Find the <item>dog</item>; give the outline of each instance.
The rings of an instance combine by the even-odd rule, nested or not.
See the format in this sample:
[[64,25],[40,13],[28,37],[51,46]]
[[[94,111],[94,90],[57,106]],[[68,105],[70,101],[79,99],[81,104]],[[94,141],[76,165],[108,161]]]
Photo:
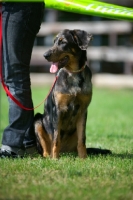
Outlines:
[[86,51],[89,44],[92,39],[92,35],[83,30],[73,30],[65,29],[58,34],[55,38],[53,47],[44,53],[44,57],[48,62],[52,62],[50,69],[50,72],[56,74],[57,78],[56,82],[50,94],[45,102],[43,114],[36,114],[34,124],[35,133],[37,140],[37,144],[40,154],[44,157],[59,158],[60,152],[77,152],[80,158],[86,158],[89,153],[99,154],[97,153],[107,154],[111,152],[108,150],[101,150],[94,148],[86,148],[86,131],[87,109],[91,101],[92,97],[92,84],[91,80],[92,76],[91,70],[89,68],[86,64],[87,58]]

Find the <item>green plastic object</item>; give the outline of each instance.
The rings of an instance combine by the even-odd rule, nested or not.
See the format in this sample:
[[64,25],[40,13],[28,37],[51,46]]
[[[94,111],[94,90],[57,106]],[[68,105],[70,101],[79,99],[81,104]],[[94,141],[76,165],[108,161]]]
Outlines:
[[107,3],[98,1],[96,0],[45,0],[45,5],[47,8],[60,10],[65,11],[82,14],[97,16],[109,18],[113,19],[122,20],[133,21],[133,9],[125,7]]

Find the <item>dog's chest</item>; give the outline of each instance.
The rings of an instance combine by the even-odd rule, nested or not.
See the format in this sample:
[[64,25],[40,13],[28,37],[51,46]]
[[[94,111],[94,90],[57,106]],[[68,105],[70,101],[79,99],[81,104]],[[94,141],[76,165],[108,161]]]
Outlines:
[[68,93],[73,94],[71,95],[75,95],[81,92],[82,90],[81,83],[81,79],[79,77],[70,75],[69,77],[68,75],[66,87],[68,89]]
[[82,113],[84,109],[86,109],[90,102],[91,101],[92,91],[91,81],[89,75],[87,76],[89,77],[86,76],[82,73],[78,74],[74,74],[66,73],[66,72],[62,70],[58,77],[53,93],[54,98],[55,102],[55,105],[58,111],[59,112],[63,113],[63,118],[66,119],[72,119],[76,120],[77,116]]
[[88,94],[90,93],[92,89],[91,82],[90,78],[83,73],[77,74],[71,73],[67,73],[63,70],[59,73],[57,82],[55,86],[55,91],[57,91],[63,94],[77,95],[78,94]]

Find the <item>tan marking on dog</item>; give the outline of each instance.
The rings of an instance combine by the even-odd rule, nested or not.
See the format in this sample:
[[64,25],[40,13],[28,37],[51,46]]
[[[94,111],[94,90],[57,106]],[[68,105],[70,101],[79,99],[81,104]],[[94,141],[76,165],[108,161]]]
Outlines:
[[90,103],[92,98],[92,93],[88,94],[87,95],[85,94],[78,94],[77,97],[77,101],[80,102],[78,103],[84,107],[82,108],[86,108]]
[[73,48],[71,49],[73,53],[76,53],[76,50]]
[[59,158],[60,146],[60,136],[59,131],[60,130],[54,132],[54,139],[52,147],[52,158],[56,159]]
[[57,59],[57,57],[55,57],[55,61],[56,59],[57,61],[61,60],[62,59],[66,56],[69,56],[69,60],[70,59],[66,67],[65,65],[65,68],[69,71],[73,70],[72,71],[74,70],[75,71],[79,69],[78,66],[79,68],[78,63],[77,57],[76,59],[75,56],[69,53],[64,53],[63,51],[61,55],[60,53],[60,57],[59,55],[58,60]]
[[73,97],[72,95],[59,93],[60,92],[55,92],[55,97],[56,103],[61,111],[67,111],[67,106],[70,101],[72,101]]
[[68,64],[66,65],[68,66],[65,66],[68,71],[75,71],[79,69],[79,66],[77,58],[75,58],[75,56],[71,54],[69,56],[70,59]]
[[77,123],[77,130],[78,144],[77,143],[78,156],[81,158],[86,158],[87,156],[86,146],[83,141],[84,138],[85,140],[85,129],[84,131],[85,127],[85,123],[84,119],[85,120],[83,115],[80,115],[78,120]]
[[92,95],[93,94],[87,95],[85,95],[81,94],[83,95],[78,95],[77,99],[79,102],[81,106],[82,104],[81,111],[82,114],[80,114],[78,119],[77,122],[77,132],[78,142],[77,146],[78,154],[80,158],[86,158],[87,156],[86,146],[83,142],[83,138],[84,140],[86,136],[85,131],[85,124],[86,126],[85,122],[86,124],[85,119],[85,114],[84,114],[87,107],[91,101]]
[[43,150],[43,157],[49,157],[51,153],[51,141],[50,134],[47,134],[44,129],[40,123],[36,123],[35,126],[35,130],[38,134],[38,135],[40,142],[41,145]]

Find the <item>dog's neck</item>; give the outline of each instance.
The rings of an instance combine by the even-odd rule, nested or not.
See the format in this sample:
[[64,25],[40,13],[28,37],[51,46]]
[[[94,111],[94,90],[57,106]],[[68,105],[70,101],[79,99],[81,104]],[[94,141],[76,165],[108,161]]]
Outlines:
[[85,68],[87,58],[86,55],[86,51],[81,51],[79,55],[77,57],[73,56],[71,57],[70,61],[67,66],[64,67],[68,72],[73,73],[77,73],[82,72]]
[[81,72],[85,69],[86,65],[83,66],[79,69],[75,70],[67,69],[66,70],[71,73],[77,73]]

